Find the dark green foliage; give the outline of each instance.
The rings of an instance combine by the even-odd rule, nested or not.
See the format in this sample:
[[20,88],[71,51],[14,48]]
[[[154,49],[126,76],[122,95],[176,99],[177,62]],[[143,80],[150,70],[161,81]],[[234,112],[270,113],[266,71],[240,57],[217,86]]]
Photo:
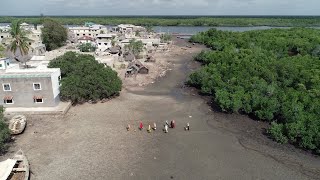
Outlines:
[[283,144],[283,143],[287,143],[288,142],[288,138],[283,134],[284,130],[284,125],[282,124],[278,124],[274,122],[271,123],[271,128],[269,129],[269,133],[274,137],[276,141]]
[[119,94],[119,91],[121,91],[122,83],[116,72],[109,67],[104,67],[104,65],[97,62],[93,56],[89,55],[83,55],[72,52],[68,52],[63,55],[51,61],[49,65],[50,68],[60,68],[62,78],[61,82],[62,84],[60,90],[61,91],[60,95],[62,100],[71,100],[73,104],[82,103],[90,100],[95,101],[113,96]]
[[284,143],[288,141],[301,147],[314,150],[319,152],[320,146],[320,63],[319,57],[320,30],[304,28],[297,28],[293,29],[277,29],[258,31],[253,31],[238,33],[218,31],[214,29],[199,34],[192,37],[190,41],[203,43],[216,51],[204,51],[194,58],[204,64],[203,68],[192,74],[188,82],[193,85],[201,89],[202,92],[211,95],[223,111],[230,112],[242,112],[253,115],[262,120],[271,121],[272,125],[269,133],[279,142]]
[[0,106],[0,154],[4,153],[7,149],[8,147],[6,143],[9,141],[10,137],[10,132],[8,126],[4,121],[4,119],[3,114],[4,110],[3,106]]
[[125,49],[126,49],[132,52],[135,56],[136,57],[138,57],[143,50],[144,48],[143,42],[139,40],[138,42],[136,39],[131,39],[133,40],[130,40],[128,45],[125,45]]
[[[280,26],[299,27],[312,26],[320,26],[320,18],[315,16],[311,17],[262,17],[258,18],[248,17],[203,17],[179,16],[145,17],[127,17],[123,16],[89,17],[56,17],[50,17],[62,24],[75,25],[81,25],[87,22],[91,22],[101,24],[109,25],[128,24],[132,24],[146,26],[148,31],[152,30],[151,26]],[[42,17],[0,17],[0,23],[6,23],[11,22],[18,19],[28,23],[37,24],[41,24]]]
[[80,44],[78,47],[81,52],[94,52],[96,50],[96,46],[95,46],[90,43],[82,43],[84,44]]
[[52,19],[44,19],[43,22],[43,26],[45,26],[41,29],[42,31],[42,40],[45,45],[46,45],[46,49],[50,51],[58,48],[64,45],[66,41],[68,36],[67,31],[67,29],[57,21]]

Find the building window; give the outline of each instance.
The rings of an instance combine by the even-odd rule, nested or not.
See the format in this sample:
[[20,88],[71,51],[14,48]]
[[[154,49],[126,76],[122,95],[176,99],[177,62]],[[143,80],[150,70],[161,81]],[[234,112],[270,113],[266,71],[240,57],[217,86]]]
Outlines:
[[88,35],[91,36],[91,34]]
[[13,104],[13,102],[14,104],[13,99],[9,100],[4,100],[4,104]]
[[78,33],[77,36],[80,36]]
[[14,104],[13,97],[14,96],[5,96],[4,99],[4,104]]
[[3,84],[3,90],[6,91],[11,91],[11,87],[9,83],[5,83],[7,84]]
[[33,89],[36,90],[41,90],[41,84],[39,83],[33,83]]
[[0,64],[0,69],[2,66],[2,64]]
[[34,103],[43,103],[43,98],[34,98]]
[[61,76],[59,76],[58,79],[59,86],[61,86]]
[[82,35],[85,36],[85,34]]

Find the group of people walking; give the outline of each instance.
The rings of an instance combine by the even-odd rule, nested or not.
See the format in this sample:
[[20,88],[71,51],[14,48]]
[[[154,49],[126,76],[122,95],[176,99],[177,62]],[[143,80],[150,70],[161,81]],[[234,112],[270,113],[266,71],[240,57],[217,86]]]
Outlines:
[[[166,133],[168,133],[168,129],[171,128],[175,128],[176,126],[175,120],[173,120],[169,123],[166,119],[163,130]],[[150,124],[149,123],[147,130],[148,134],[149,132],[150,134],[153,129],[155,131],[157,128],[156,122],[155,124],[154,122],[152,128]],[[187,131],[189,131],[190,130],[190,126],[188,122],[187,125],[183,128]],[[139,130],[143,130],[144,126],[142,122],[140,122],[139,126]],[[126,129],[128,130],[126,131],[130,131],[131,127],[130,124],[128,124]]]

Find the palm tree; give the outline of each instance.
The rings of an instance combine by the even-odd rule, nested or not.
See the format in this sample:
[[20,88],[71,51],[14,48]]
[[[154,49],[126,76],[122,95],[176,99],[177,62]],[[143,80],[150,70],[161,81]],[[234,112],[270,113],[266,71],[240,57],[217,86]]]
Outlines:
[[[21,29],[20,22],[21,21],[16,21],[11,24],[11,28],[10,33],[12,37],[12,41],[8,47],[9,51],[13,53],[13,54],[14,59],[21,63],[21,59],[17,58],[20,56],[18,55],[22,56],[23,59],[27,59],[25,57],[27,56],[31,47],[30,47],[29,43],[33,41],[27,37],[27,33],[25,30]],[[25,62],[25,66],[26,64],[26,60],[24,60]]]

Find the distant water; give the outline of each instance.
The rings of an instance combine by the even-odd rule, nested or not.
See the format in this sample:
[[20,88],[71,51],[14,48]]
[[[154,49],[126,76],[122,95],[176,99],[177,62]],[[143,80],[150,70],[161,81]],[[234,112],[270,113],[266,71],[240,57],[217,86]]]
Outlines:
[[[223,26],[218,27],[198,26],[154,26],[153,28],[156,32],[171,33],[176,33],[191,34],[195,34],[197,33],[206,31],[212,28],[215,28],[219,30],[237,32],[241,32],[253,30],[263,30],[277,28],[284,29],[291,28],[289,27],[278,27],[262,26],[242,27],[221,27]],[[11,24],[9,23],[0,23],[0,26],[5,26]],[[75,27],[78,25],[64,25],[67,27]],[[111,28],[112,26],[107,25],[106,27]],[[312,28],[320,29],[320,27],[314,27]]]

